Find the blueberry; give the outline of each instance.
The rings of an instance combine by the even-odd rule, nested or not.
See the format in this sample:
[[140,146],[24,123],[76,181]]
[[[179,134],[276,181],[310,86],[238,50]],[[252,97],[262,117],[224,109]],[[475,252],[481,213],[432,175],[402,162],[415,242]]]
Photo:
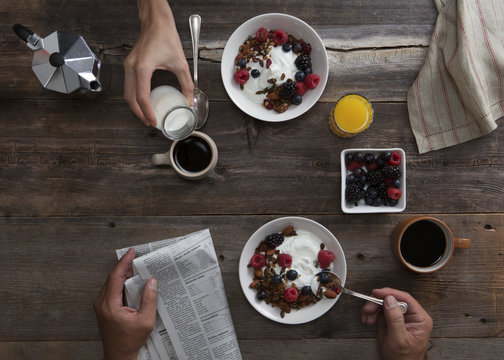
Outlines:
[[304,81],[305,77],[305,73],[302,71],[297,71],[295,74],[295,80],[299,82],[300,82]]
[[329,282],[330,280],[330,278],[327,272],[322,272],[318,274],[319,281],[321,284],[325,284]]
[[302,51],[302,47],[299,43],[295,42],[292,46],[292,51],[295,53],[300,53]]
[[366,185],[366,177],[365,173],[364,173],[360,175],[359,180],[359,185],[363,187],[364,186]]
[[261,290],[262,291],[258,291],[257,293],[257,297],[259,300],[263,300],[266,299],[267,295],[266,292]]
[[383,204],[383,200],[379,197],[378,197],[374,199],[373,206],[382,206]]
[[388,205],[391,206],[396,206],[398,204],[399,200],[395,199],[390,199],[389,197],[388,201]]
[[260,76],[260,73],[258,69],[253,69],[251,72],[251,76],[254,78],[256,78]]
[[361,168],[357,168],[353,170],[353,174],[357,176],[358,177],[359,177],[363,174],[365,174],[365,171]]
[[392,182],[392,186],[395,188],[400,188],[401,186],[401,181],[398,179],[394,179]]
[[363,162],[364,160],[364,155],[362,153],[358,152],[354,154],[354,160],[358,163]]
[[374,199],[368,196],[367,197],[366,195],[365,200],[366,205],[373,206],[374,204]]
[[287,279],[292,281],[297,279],[298,275],[297,271],[295,270],[288,270],[286,274]]
[[384,160],[385,161],[389,160],[390,159],[392,155],[391,152],[387,151],[385,152],[383,152],[380,156],[380,158]]
[[374,199],[377,198],[378,194],[378,192],[375,187],[370,186],[370,187],[367,188],[367,193],[369,197]]
[[345,163],[347,163],[347,164],[353,161],[353,155],[351,153],[347,153],[345,156]]
[[365,159],[365,163],[368,164],[372,164],[375,160],[375,158],[373,154],[367,153],[369,154],[365,154],[364,159]]
[[310,68],[306,68],[304,71],[305,75],[312,74],[312,69]]
[[306,285],[301,288],[301,294],[304,295],[310,295],[312,292],[311,287],[310,285]]
[[376,162],[377,168],[383,168],[385,164],[385,162],[382,158],[378,158],[377,160],[376,158]]
[[387,187],[386,183],[380,183],[377,188],[380,191],[386,191]]
[[291,98],[291,103],[294,105],[300,105],[302,102],[302,97],[300,95],[296,94]]
[[357,177],[353,174],[351,172],[348,176],[347,174],[346,180],[346,184],[349,185],[355,183],[357,181]]
[[238,63],[238,66],[243,69],[244,68],[246,67],[247,63],[248,62],[244,59],[240,59]]
[[282,278],[281,275],[277,274],[276,274],[272,276],[272,279],[273,283],[278,284],[280,284],[282,282]]
[[282,49],[284,52],[288,52],[291,51],[292,47],[293,46],[289,43],[285,43],[282,47]]

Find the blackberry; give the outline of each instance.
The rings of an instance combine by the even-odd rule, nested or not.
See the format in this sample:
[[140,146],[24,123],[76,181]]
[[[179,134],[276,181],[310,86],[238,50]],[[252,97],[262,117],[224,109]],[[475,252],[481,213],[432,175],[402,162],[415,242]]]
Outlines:
[[390,199],[387,193],[386,188],[384,189],[379,189],[378,192],[378,198],[380,198],[383,204],[386,205],[387,205]]
[[265,242],[269,248],[274,248],[282,244],[285,238],[283,233],[274,233],[269,235],[268,235],[265,240]]
[[368,171],[366,175],[367,182],[371,185],[378,185],[384,181],[384,176],[381,170],[375,169]]
[[309,55],[303,54],[301,55],[300,55],[296,58],[295,63],[296,67],[300,70],[304,70],[307,68],[311,68],[311,59]]
[[288,81],[281,85],[280,94],[281,99],[290,100],[296,93],[296,83],[292,81]]
[[393,179],[399,179],[401,176],[401,171],[400,171],[398,166],[394,166],[388,165],[389,166],[385,166],[382,170],[384,176]]
[[361,194],[361,188],[359,185],[355,184],[350,184],[352,185],[347,186],[345,193],[345,197],[347,201],[348,202],[353,203],[357,206],[357,202],[361,199],[362,192]]

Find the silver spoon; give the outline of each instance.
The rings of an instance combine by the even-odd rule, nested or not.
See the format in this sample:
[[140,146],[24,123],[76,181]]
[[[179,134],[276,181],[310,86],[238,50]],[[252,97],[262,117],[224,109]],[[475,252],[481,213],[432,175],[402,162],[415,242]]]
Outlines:
[[[339,288],[342,292],[377,304],[383,307],[383,300],[370,296],[369,296],[347,289],[341,285],[341,281],[338,276],[334,273],[329,271],[323,271],[329,275],[329,281],[325,284],[319,283],[319,277],[320,273],[314,276],[311,282],[311,288],[313,293],[317,296],[319,296],[318,294],[319,284],[327,288]],[[408,306],[406,302],[399,301],[398,303],[401,308],[403,313],[407,313]]]
[[201,23],[201,18],[198,14],[194,14],[189,17],[189,22],[192,41],[193,49],[193,75],[194,81],[193,106],[196,112],[198,119],[196,129],[201,128],[205,123],[207,119],[209,111],[209,103],[208,96],[198,88],[198,61],[199,39]]

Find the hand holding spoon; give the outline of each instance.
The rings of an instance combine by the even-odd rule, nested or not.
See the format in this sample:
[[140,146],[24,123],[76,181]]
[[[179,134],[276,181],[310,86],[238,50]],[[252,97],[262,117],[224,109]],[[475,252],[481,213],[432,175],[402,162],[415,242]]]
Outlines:
[[204,92],[199,89],[198,84],[198,63],[199,39],[201,23],[201,18],[198,14],[194,14],[189,17],[189,22],[192,41],[193,49],[193,75],[194,81],[193,106],[197,115],[198,121],[196,126],[196,130],[202,127],[205,123],[207,119],[209,111],[209,103],[208,96]]
[[[317,296],[319,296],[318,294],[319,284],[327,288],[335,289],[339,288],[343,294],[344,293],[375,303],[379,305],[383,306],[383,299],[379,299],[371,296],[366,295],[347,289],[341,285],[341,281],[338,276],[334,273],[329,271],[324,271],[314,276],[311,282],[311,288],[313,293]],[[399,305],[401,308],[403,313],[407,312],[408,307],[407,303],[399,301]],[[324,273],[327,274],[327,279],[320,279],[320,274]]]

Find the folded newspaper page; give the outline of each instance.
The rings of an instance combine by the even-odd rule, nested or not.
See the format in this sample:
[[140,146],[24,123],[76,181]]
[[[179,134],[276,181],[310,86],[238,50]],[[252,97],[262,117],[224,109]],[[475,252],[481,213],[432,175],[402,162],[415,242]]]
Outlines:
[[[158,280],[158,317],[155,328],[147,345],[142,351],[140,357],[146,359],[221,359],[240,360],[241,356],[217,258],[209,230],[207,229],[184,236],[141,245],[133,246],[138,257],[133,262],[134,273],[140,277],[129,279],[126,284],[127,297],[129,296],[133,306],[139,304],[144,282],[153,276]],[[115,250],[118,258],[122,257],[129,248]]]

